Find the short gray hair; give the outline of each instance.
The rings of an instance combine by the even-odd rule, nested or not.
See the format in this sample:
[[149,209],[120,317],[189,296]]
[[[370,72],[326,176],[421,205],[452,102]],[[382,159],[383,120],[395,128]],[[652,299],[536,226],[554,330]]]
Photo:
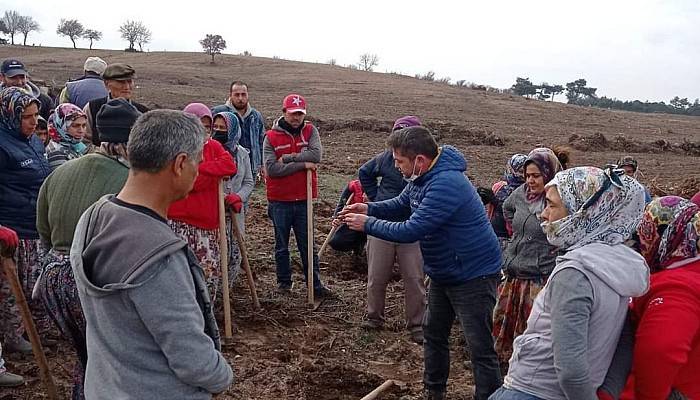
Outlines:
[[194,116],[186,114],[180,111],[170,110],[153,110],[140,116],[132,127],[127,149],[130,166],[133,170],[154,173],[161,171],[169,162],[175,159],[178,154],[185,153],[188,157],[193,158],[202,151],[205,134],[203,126],[199,120]]

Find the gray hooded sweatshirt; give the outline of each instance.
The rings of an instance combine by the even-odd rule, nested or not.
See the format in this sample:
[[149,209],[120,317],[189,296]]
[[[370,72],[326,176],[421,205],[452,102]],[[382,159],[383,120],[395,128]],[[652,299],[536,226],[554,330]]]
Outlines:
[[110,195],[99,200],[83,214],[77,226],[71,250],[71,262],[87,325],[86,333],[88,356],[85,380],[85,399],[211,399],[211,393],[223,392],[233,381],[232,370],[215,345],[216,334],[206,332],[211,326],[205,323],[205,314],[196,291],[199,282],[188,260],[187,246],[171,231],[166,222],[151,210],[121,202]]
[[536,298],[524,333],[515,339],[508,375],[504,379],[504,386],[547,400],[597,400],[596,391],[603,382],[613,356],[625,319],[630,297],[640,296],[648,290],[649,272],[644,260],[639,254],[624,245],[612,245],[593,243],[571,251],[557,258],[557,265],[545,287]]

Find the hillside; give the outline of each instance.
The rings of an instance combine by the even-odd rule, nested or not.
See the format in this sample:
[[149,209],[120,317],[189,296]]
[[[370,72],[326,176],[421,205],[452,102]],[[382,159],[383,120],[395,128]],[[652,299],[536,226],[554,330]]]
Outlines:
[[[166,52],[136,54],[114,51],[0,46],[0,58],[15,57],[23,60],[35,78],[60,86],[70,77],[80,76],[85,57],[95,54],[110,62],[126,62],[138,71],[136,99],[150,107],[181,108],[193,100],[212,105],[224,102],[232,79],[248,82],[251,102],[269,121],[281,114],[281,98],[293,91],[305,96],[309,105],[309,118],[319,126],[324,147],[324,161],[320,169],[320,199],[315,205],[315,240],[320,246],[330,229],[329,220],[342,187],[364,161],[382,150],[393,120],[405,114],[417,114],[439,137],[442,144],[456,145],[469,158],[469,174],[477,184],[490,186],[501,174],[506,161],[513,153],[526,153],[538,145],[570,144],[574,149],[572,165],[599,165],[616,160],[622,153],[633,152],[644,175],[641,179],[657,193],[668,191],[689,195],[700,188],[700,118],[670,115],[653,115],[571,106],[449,86],[396,75],[363,72],[334,66],[252,57],[224,55],[212,66],[206,54]],[[221,399],[359,399],[389,378],[400,382],[381,399],[402,400],[421,398],[423,363],[422,348],[410,342],[404,329],[402,285],[397,276],[387,290],[386,330],[371,333],[358,329],[365,313],[366,261],[328,250],[321,257],[321,277],[339,297],[325,303],[315,312],[305,305],[305,286],[301,278],[299,255],[292,242],[295,287],[291,296],[276,294],[273,229],[267,214],[264,187],[257,186],[247,214],[247,244],[263,311],[253,311],[246,286],[240,281],[233,290],[234,346],[224,352],[235,371],[236,383]],[[470,398],[472,377],[456,326],[453,331],[449,399]],[[2,398],[36,399],[45,398],[32,357],[8,354],[8,369],[31,379],[23,388],[4,391]],[[70,394],[73,357],[66,341],[48,352],[51,367],[64,399]]]
[[[136,98],[151,107],[181,108],[189,102],[198,101],[213,105],[227,98],[228,84],[236,78],[249,83],[251,103],[270,120],[280,114],[281,99],[290,92],[298,92],[307,98],[311,118],[320,126],[328,159],[334,161],[332,169],[351,174],[359,161],[370,157],[382,148],[386,132],[395,118],[407,114],[419,115],[426,124],[440,133],[444,143],[457,145],[470,159],[470,174],[478,183],[485,184],[497,178],[507,157],[514,152],[527,152],[536,145],[575,144],[574,164],[601,164],[614,160],[627,150],[636,152],[646,181],[655,178],[664,187],[679,180],[678,171],[685,171],[691,176],[700,177],[698,158],[700,154],[700,118],[661,114],[655,115],[587,108],[448,86],[397,75],[363,72],[335,66],[253,57],[225,55],[217,58],[217,64],[211,66],[205,54],[172,52],[126,53],[121,51],[83,50],[2,46],[0,57],[20,57],[36,78],[62,85],[68,78],[80,75],[84,58],[95,54],[110,62],[126,62],[138,71]],[[674,157],[658,157],[664,152]],[[574,134],[578,139],[570,140]]]

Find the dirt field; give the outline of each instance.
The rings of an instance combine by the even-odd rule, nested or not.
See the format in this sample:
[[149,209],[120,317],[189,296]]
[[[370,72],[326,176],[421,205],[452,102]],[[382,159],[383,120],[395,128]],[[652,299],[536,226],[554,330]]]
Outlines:
[[[676,193],[689,196],[700,188],[700,119],[680,116],[639,114],[550,103],[427,82],[408,77],[361,72],[333,66],[238,56],[222,56],[211,66],[206,55],[193,53],[158,53],[132,54],[114,51],[31,48],[1,46],[0,58],[20,57],[35,77],[61,86],[68,77],[78,76],[87,55],[99,55],[109,62],[127,62],[138,71],[136,99],[152,108],[180,108],[193,100],[212,105],[225,101],[229,82],[237,78],[248,82],[251,102],[269,121],[280,114],[281,100],[290,91],[305,95],[309,105],[309,118],[319,126],[324,147],[324,162],[321,168],[321,197],[316,205],[316,241],[320,245],[329,230],[329,219],[341,188],[362,162],[382,150],[393,119],[405,114],[417,114],[441,139],[441,143],[455,145],[469,158],[469,175],[477,185],[491,185],[501,174],[506,160],[513,153],[526,153],[537,145],[569,145],[574,149],[572,165],[600,165],[616,160],[621,154],[632,153],[639,160],[643,183],[649,185],[655,194]],[[322,259],[322,277],[339,296],[314,312],[307,309],[303,282],[297,273],[293,295],[281,298],[275,291],[272,226],[266,214],[264,191],[258,187],[252,201],[248,221],[249,245],[263,311],[253,313],[247,290],[241,282],[233,291],[235,349],[225,353],[235,369],[236,383],[223,399],[359,399],[388,378],[400,381],[383,399],[418,399],[422,388],[422,348],[410,342],[403,328],[403,306],[401,281],[391,283],[387,303],[388,328],[378,333],[359,330],[365,309],[366,262],[328,251]],[[25,388],[0,392],[0,399],[45,399],[32,358],[9,354],[7,358],[9,368],[30,378]],[[470,398],[471,375],[455,327],[449,399]],[[69,393],[72,356],[65,342],[48,355],[57,380],[66,399]],[[299,273],[299,255],[294,253],[295,264]]]

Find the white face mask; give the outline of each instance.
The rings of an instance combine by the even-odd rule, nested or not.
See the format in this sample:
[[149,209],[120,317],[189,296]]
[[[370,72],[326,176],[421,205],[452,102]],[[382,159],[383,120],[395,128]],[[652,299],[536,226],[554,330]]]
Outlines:
[[[403,179],[408,182],[412,182],[419,177],[419,174],[416,173],[417,157],[414,161],[413,169],[412,171],[412,175],[409,177],[408,178],[404,177]],[[421,172],[419,171],[418,171],[419,173]]]

